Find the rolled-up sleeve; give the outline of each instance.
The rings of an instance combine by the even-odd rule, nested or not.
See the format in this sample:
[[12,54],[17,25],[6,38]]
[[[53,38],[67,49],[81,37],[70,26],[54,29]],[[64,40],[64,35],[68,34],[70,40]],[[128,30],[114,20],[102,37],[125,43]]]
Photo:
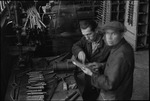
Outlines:
[[91,81],[92,85],[98,88],[106,90],[111,90],[115,89],[119,86],[125,75],[127,71],[128,67],[127,65],[129,64],[127,63],[123,53],[119,53],[114,57],[114,59],[109,60],[111,61],[107,61],[106,66],[104,72],[104,74],[93,74],[91,78]]
[[79,41],[74,44],[72,48],[72,52],[75,57],[77,57],[78,53],[81,51],[83,51],[83,49],[85,46],[85,38],[83,36]]

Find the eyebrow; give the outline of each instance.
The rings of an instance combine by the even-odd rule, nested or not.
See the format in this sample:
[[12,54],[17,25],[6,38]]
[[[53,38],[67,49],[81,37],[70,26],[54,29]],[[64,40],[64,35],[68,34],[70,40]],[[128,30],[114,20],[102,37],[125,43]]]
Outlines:
[[110,32],[112,33],[108,32],[104,32],[106,33],[113,34],[118,32]]

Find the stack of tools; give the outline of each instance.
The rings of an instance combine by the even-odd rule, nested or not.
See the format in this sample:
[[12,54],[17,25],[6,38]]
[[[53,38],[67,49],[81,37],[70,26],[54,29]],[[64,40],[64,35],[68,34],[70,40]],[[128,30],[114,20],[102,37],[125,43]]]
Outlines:
[[27,19],[24,25],[23,29],[26,29],[27,26],[31,28],[31,29],[35,28],[36,25],[38,29],[42,29],[42,27],[46,28],[46,26],[41,20],[41,18],[35,6],[32,7],[27,10]]
[[25,91],[27,92],[27,95],[26,100],[29,101],[33,100],[38,101],[46,101],[44,100],[48,101],[50,100],[54,92],[56,87],[57,87],[58,79],[59,78],[57,78],[55,73],[52,72],[54,71],[31,71],[33,72],[28,72],[27,75],[29,76],[28,83],[26,87],[29,90]]
[[33,72],[30,72],[26,74],[29,75],[28,84],[30,84],[26,86],[28,90],[27,91],[27,95],[26,100],[28,101],[29,100],[44,101],[44,94],[45,96],[46,92],[44,92],[44,87],[46,84],[44,81],[44,77],[41,71],[37,71]]

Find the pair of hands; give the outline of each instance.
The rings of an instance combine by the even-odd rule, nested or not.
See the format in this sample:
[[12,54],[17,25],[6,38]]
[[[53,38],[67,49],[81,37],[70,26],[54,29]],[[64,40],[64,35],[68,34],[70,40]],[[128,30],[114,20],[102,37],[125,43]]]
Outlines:
[[90,63],[86,64],[86,68],[81,70],[83,71],[83,72],[88,75],[92,76],[94,72],[95,73],[98,73],[99,72],[99,68],[102,66],[101,63],[93,62],[94,63]]
[[[82,71],[86,74],[92,76],[93,72],[98,72],[98,68],[99,68],[101,64],[96,62],[92,62],[94,63],[90,63],[86,64],[86,68],[81,68]],[[82,51],[80,51],[78,54],[78,58],[84,65],[85,63],[86,56],[85,53]]]

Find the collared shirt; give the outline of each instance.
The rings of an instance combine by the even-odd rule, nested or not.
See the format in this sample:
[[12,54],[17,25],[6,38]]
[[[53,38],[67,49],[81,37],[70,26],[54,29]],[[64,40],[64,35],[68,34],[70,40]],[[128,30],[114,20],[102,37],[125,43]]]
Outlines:
[[101,45],[105,44],[104,43],[103,44],[101,40],[104,40],[101,38],[103,38],[100,34],[96,33],[97,34],[96,39],[96,40],[91,43],[92,45],[92,55],[97,49],[98,48],[104,47]]
[[97,47],[101,44],[100,43],[92,42],[92,54],[96,51]]
[[81,51],[85,51],[84,52],[86,55],[86,59],[90,62],[101,62],[106,61],[107,58],[110,52],[111,48],[109,46],[105,45],[104,41],[100,35],[101,39],[100,37],[96,42],[96,44],[92,46],[92,43],[86,40],[85,37],[83,37],[77,42],[73,45],[72,50],[73,55],[77,58],[78,57],[78,53]]

